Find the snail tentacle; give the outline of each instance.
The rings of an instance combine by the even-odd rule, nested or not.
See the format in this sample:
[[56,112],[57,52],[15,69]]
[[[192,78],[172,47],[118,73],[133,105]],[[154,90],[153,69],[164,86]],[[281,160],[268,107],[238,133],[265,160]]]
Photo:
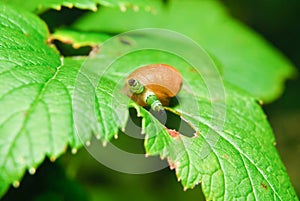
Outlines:
[[130,91],[135,94],[140,94],[144,92],[145,92],[144,98],[144,102],[151,107],[151,109],[157,112],[160,112],[164,110],[164,109],[161,102],[159,100],[157,96],[152,91],[146,90],[143,84],[142,84],[137,80],[133,78],[132,78],[128,80],[128,83],[130,87]]
[[145,101],[149,106],[150,104],[151,109],[155,111],[160,113],[160,112],[164,111],[164,109],[162,105],[162,104],[154,93],[147,93],[145,97]]
[[132,78],[128,80],[128,83],[130,87],[130,91],[135,94],[141,94],[144,90],[145,89],[144,85],[143,85],[137,80],[133,78]]

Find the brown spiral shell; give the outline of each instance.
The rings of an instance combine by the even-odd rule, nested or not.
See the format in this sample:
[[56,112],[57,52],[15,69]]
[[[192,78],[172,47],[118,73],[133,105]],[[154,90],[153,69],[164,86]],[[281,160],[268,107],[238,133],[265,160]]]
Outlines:
[[[124,89],[123,87],[123,92],[129,97],[140,105],[142,106],[146,106],[145,100],[145,96],[147,93],[147,91],[151,91],[154,93],[164,106],[168,105],[171,98],[177,95],[181,88],[182,84],[182,77],[178,70],[171,66],[166,64],[149,64],[151,65],[144,66],[137,69],[129,75],[126,79],[126,83]],[[141,94],[133,94],[130,90],[128,84],[128,80],[132,78],[136,79],[145,86],[145,91]]]

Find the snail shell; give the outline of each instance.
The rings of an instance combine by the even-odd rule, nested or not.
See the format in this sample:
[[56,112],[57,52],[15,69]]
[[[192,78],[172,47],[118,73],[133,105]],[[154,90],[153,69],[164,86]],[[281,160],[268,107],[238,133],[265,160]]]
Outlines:
[[[164,106],[168,105],[171,98],[177,95],[181,88],[182,82],[182,77],[178,70],[173,67],[166,64],[152,64],[137,69],[129,75],[126,79],[126,84],[124,88],[123,87],[123,92],[129,97],[140,105],[145,106],[147,105],[145,101],[150,93],[154,93]],[[128,80],[133,79],[131,78],[138,80],[145,88],[144,92],[140,94],[135,94],[130,91],[128,84]]]

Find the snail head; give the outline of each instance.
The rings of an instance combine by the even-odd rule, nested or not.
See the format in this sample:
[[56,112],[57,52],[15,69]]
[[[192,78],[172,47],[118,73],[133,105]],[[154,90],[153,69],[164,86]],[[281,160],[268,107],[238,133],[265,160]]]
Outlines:
[[137,80],[133,78],[132,78],[128,80],[128,83],[130,87],[130,91],[135,94],[141,94],[144,90],[145,89],[144,85],[143,85]]

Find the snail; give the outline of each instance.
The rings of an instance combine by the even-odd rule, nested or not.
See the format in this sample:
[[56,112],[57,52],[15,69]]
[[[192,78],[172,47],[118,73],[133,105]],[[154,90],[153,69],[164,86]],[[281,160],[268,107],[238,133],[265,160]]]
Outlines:
[[178,70],[173,67],[166,64],[151,64],[146,66],[141,67],[134,71],[126,78],[126,82],[123,92],[134,101],[143,106],[150,106],[154,111],[159,112],[164,110],[163,106],[167,106],[171,98],[176,96],[179,91],[180,91],[182,83],[182,77]]

